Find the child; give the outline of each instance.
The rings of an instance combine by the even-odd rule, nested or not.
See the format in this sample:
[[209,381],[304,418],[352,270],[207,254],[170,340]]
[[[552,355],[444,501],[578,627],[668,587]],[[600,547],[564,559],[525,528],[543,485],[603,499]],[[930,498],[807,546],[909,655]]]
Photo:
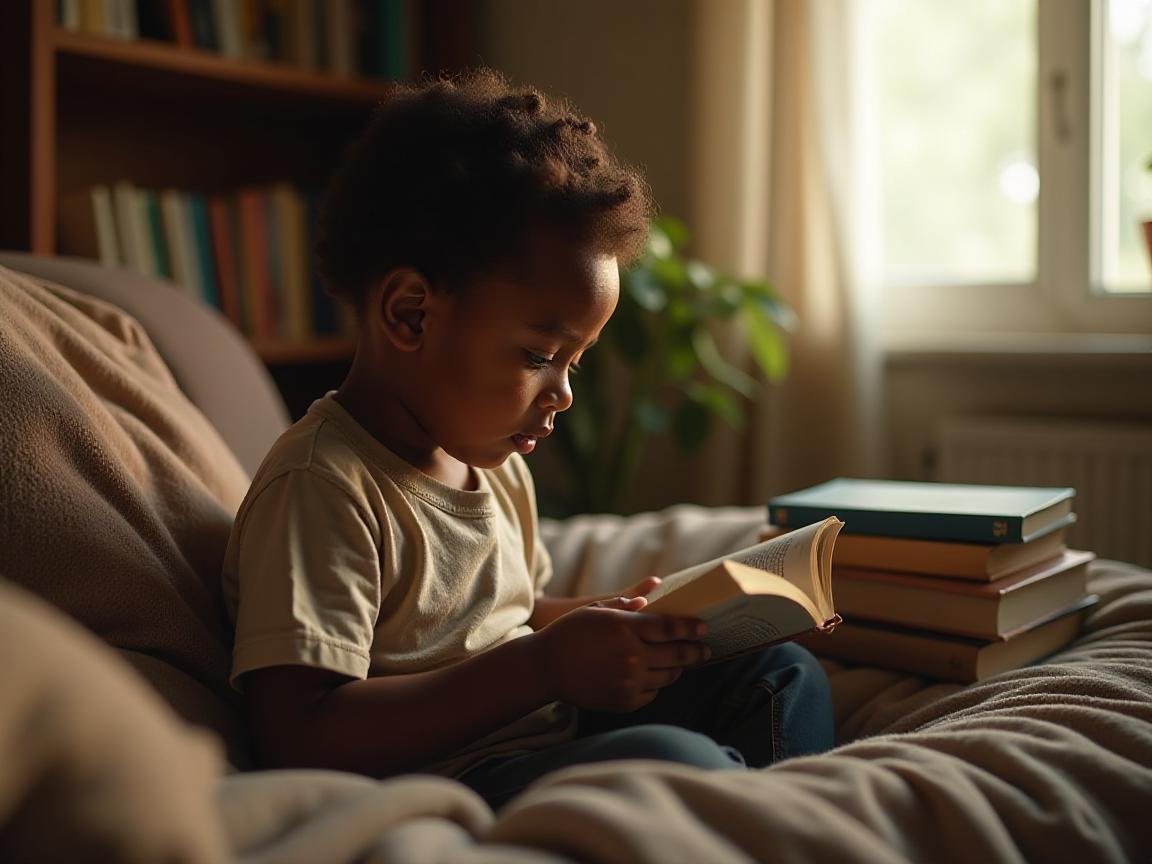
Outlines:
[[246,691],[257,752],[265,765],[341,768],[381,776],[416,770],[458,777],[497,806],[540,775],[564,765],[623,758],[660,758],[711,768],[754,766],[831,746],[832,727],[827,683],[813,658],[794,644],[708,667],[701,621],[645,615],[643,597],[659,580],[646,579],[617,598],[553,599],[542,595],[551,565],[539,538],[532,481],[523,458],[542,442],[573,399],[569,379],[616,307],[619,267],[635,257],[646,237],[651,202],[639,176],[615,163],[592,124],[531,90],[512,88],[494,72],[482,71],[462,79],[403,86],[381,106],[332,182],[321,217],[319,263],[329,291],[356,308],[359,344],[347,379],[274,443],[236,518],[225,561],[224,587],[236,632],[232,681]]

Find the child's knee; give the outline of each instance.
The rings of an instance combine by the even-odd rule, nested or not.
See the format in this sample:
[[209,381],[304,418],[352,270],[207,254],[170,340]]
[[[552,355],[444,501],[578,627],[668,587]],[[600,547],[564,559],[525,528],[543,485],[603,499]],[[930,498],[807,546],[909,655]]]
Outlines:
[[830,699],[830,689],[827,677],[820,663],[812,653],[802,646],[792,643],[784,643],[775,647],[773,651],[778,653],[774,664],[779,672],[783,684],[789,684],[795,689],[810,694],[812,698]]
[[618,747],[629,754],[627,758],[667,761],[707,769],[718,769],[742,767],[744,761],[730,748],[722,746],[706,735],[673,725],[647,724],[620,730],[615,733]]

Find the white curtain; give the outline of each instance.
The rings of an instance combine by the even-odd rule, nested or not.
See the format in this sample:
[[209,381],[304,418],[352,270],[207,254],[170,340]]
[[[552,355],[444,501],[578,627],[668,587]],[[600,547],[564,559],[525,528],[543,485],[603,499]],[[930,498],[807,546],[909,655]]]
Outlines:
[[700,464],[699,498],[707,503],[760,502],[772,494],[841,475],[876,476],[883,472],[881,418],[883,413],[878,325],[881,315],[869,252],[876,248],[869,236],[868,140],[855,87],[861,57],[855,29],[860,0],[695,0],[692,111],[690,217],[697,254],[721,268],[751,276],[768,276],[797,312],[800,326],[790,339],[791,367],[785,383],[771,387],[752,409],[750,426],[742,435],[716,434]]

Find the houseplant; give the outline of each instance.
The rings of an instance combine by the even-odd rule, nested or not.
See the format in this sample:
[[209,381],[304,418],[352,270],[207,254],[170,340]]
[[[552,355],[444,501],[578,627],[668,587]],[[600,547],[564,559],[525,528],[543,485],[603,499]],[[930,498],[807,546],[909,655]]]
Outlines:
[[[1145,242],[1146,250],[1148,254],[1149,266],[1152,267],[1152,219],[1145,219],[1142,223],[1143,235]],[[1152,174],[1152,155],[1150,155],[1145,164],[1145,170]]]
[[634,267],[621,273],[621,291],[618,309],[603,331],[598,345],[584,356],[579,373],[573,378],[574,404],[555,428],[566,490],[544,504],[558,516],[581,512],[620,512],[651,437],[669,433],[683,451],[693,451],[705,441],[716,417],[739,430],[745,420],[745,403],[761,386],[757,379],[723,357],[715,335],[723,328],[735,332],[745,343],[757,369],[771,382],[786,375],[788,356],[783,332],[791,328],[795,316],[767,280],[732,278],[685,254],[689,233],[681,222],[665,215],[654,220],[644,254]]

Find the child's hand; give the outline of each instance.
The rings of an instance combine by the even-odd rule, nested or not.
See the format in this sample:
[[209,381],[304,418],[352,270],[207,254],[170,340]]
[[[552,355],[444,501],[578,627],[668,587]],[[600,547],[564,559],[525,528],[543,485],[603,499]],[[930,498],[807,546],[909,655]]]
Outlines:
[[708,658],[708,648],[700,640],[704,633],[704,625],[696,619],[663,617],[594,606],[575,610],[555,620],[536,635],[540,642],[545,686],[554,698],[589,710],[634,711],[652,700],[659,690],[679,678],[684,667],[697,664]]
[[623,590],[619,596],[606,597],[589,604],[593,606],[628,611],[638,611],[646,606],[648,601],[645,596],[663,581],[658,577],[648,577],[632,586]]

